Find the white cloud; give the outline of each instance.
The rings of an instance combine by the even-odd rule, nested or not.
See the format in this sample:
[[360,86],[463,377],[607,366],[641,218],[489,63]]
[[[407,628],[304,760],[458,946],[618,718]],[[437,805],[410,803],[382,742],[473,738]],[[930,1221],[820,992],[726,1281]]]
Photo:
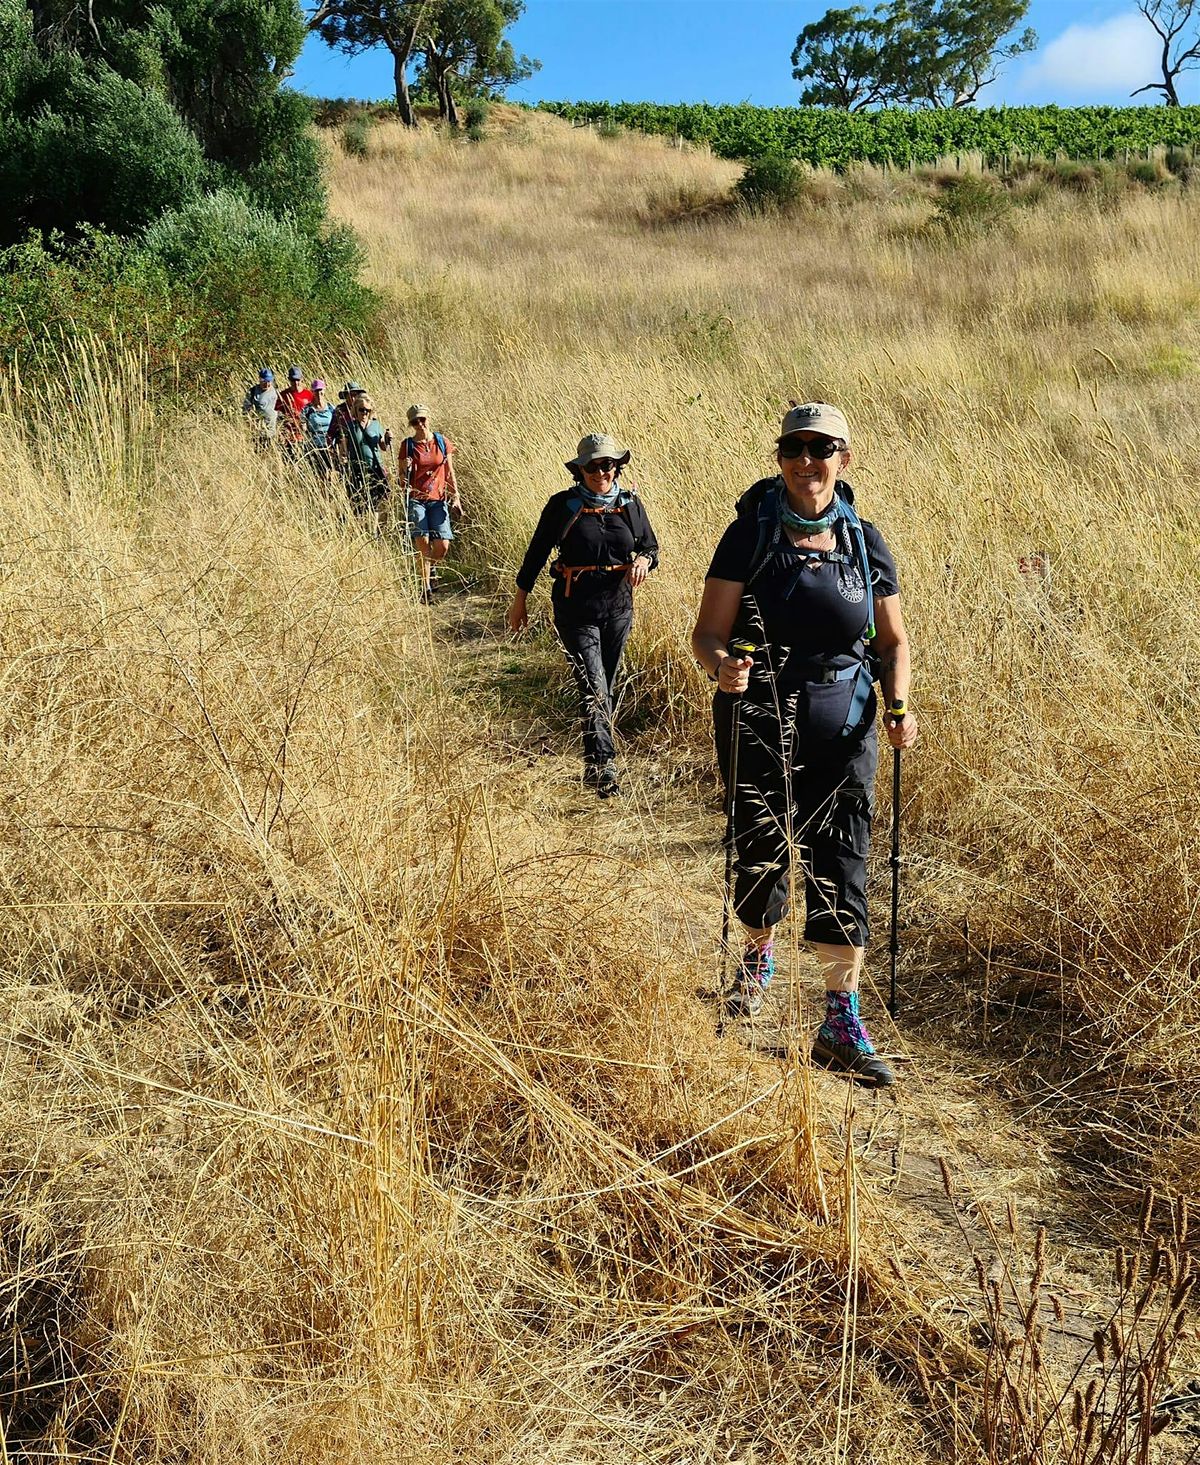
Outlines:
[[[1094,24],[1074,23],[1037,53],[1015,79],[1022,92],[1048,92],[1057,99],[1114,94],[1125,95],[1160,76],[1158,41],[1152,28],[1140,13],[1131,11]],[[1155,101],[1153,93],[1140,100]]]

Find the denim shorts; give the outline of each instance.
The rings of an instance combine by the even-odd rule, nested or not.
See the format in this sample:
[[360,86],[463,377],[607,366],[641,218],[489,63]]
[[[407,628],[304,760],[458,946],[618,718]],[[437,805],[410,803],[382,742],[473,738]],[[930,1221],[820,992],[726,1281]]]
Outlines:
[[453,536],[447,504],[444,500],[420,501],[410,498],[408,506],[408,517],[412,537],[423,537],[432,540],[451,541]]

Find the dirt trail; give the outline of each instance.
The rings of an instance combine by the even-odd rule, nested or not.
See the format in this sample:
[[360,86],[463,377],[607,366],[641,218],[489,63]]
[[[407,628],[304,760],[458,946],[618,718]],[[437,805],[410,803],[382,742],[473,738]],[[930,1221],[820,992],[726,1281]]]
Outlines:
[[[1111,1317],[1116,1294],[1112,1247],[1121,1238],[1101,1225],[1089,1181],[1056,1154],[1054,1135],[989,1089],[989,1055],[962,1046],[954,1024],[939,1022],[938,1002],[953,1001],[953,983],[941,990],[926,980],[894,1024],[885,1011],[886,951],[877,940],[863,1007],[879,1048],[897,1061],[898,1082],[892,1090],[870,1091],[818,1071],[816,1089],[824,1153],[843,1157],[849,1139],[861,1182],[860,1206],[903,1276],[934,1279],[945,1310],[980,1333],[981,1303],[975,1258],[980,1257],[987,1275],[1028,1284],[1035,1232],[1046,1229],[1046,1282],[1038,1321],[1045,1327],[1045,1352],[1068,1376],[1081,1366],[1084,1383],[1095,1371],[1092,1334]],[[558,645],[538,634],[517,643],[503,633],[503,603],[496,595],[453,593],[440,596],[430,612],[433,635],[454,659],[464,686],[507,714],[507,742],[501,755],[537,767],[537,797],[546,818],[582,831],[679,892],[678,916],[663,927],[664,938],[697,974],[696,1001],[713,1003],[717,985],[722,863],[717,795],[710,782],[678,777],[679,765],[649,729],[627,741],[623,751],[625,797],[603,806],[579,782],[572,703]],[[777,1074],[781,1047],[804,1051],[819,1017],[820,990],[795,945],[784,940],[772,1003],[751,1029],[736,1023],[720,1037],[731,1069],[767,1086]],[[877,908],[886,865],[875,870]]]

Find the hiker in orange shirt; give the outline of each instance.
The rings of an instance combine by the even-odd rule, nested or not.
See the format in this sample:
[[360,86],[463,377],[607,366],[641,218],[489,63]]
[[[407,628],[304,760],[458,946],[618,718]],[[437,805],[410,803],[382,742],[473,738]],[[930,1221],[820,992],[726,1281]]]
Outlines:
[[414,548],[419,552],[422,572],[422,599],[428,602],[436,585],[436,566],[446,555],[453,536],[450,515],[461,516],[462,507],[453,464],[454,444],[440,433],[430,430],[430,410],[421,403],[408,408],[407,419],[411,433],[401,448],[405,474],[408,518]]

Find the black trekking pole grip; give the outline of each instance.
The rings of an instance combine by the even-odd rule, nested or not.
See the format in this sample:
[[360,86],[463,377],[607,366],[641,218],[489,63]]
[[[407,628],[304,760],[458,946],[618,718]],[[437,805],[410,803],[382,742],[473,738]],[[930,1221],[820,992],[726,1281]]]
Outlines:
[[890,1014],[894,1019],[898,1014],[897,978],[899,946],[898,921],[901,859],[900,844],[901,770],[901,750],[893,747],[892,814],[891,868],[892,876],[890,942],[890,997],[888,1008]]

